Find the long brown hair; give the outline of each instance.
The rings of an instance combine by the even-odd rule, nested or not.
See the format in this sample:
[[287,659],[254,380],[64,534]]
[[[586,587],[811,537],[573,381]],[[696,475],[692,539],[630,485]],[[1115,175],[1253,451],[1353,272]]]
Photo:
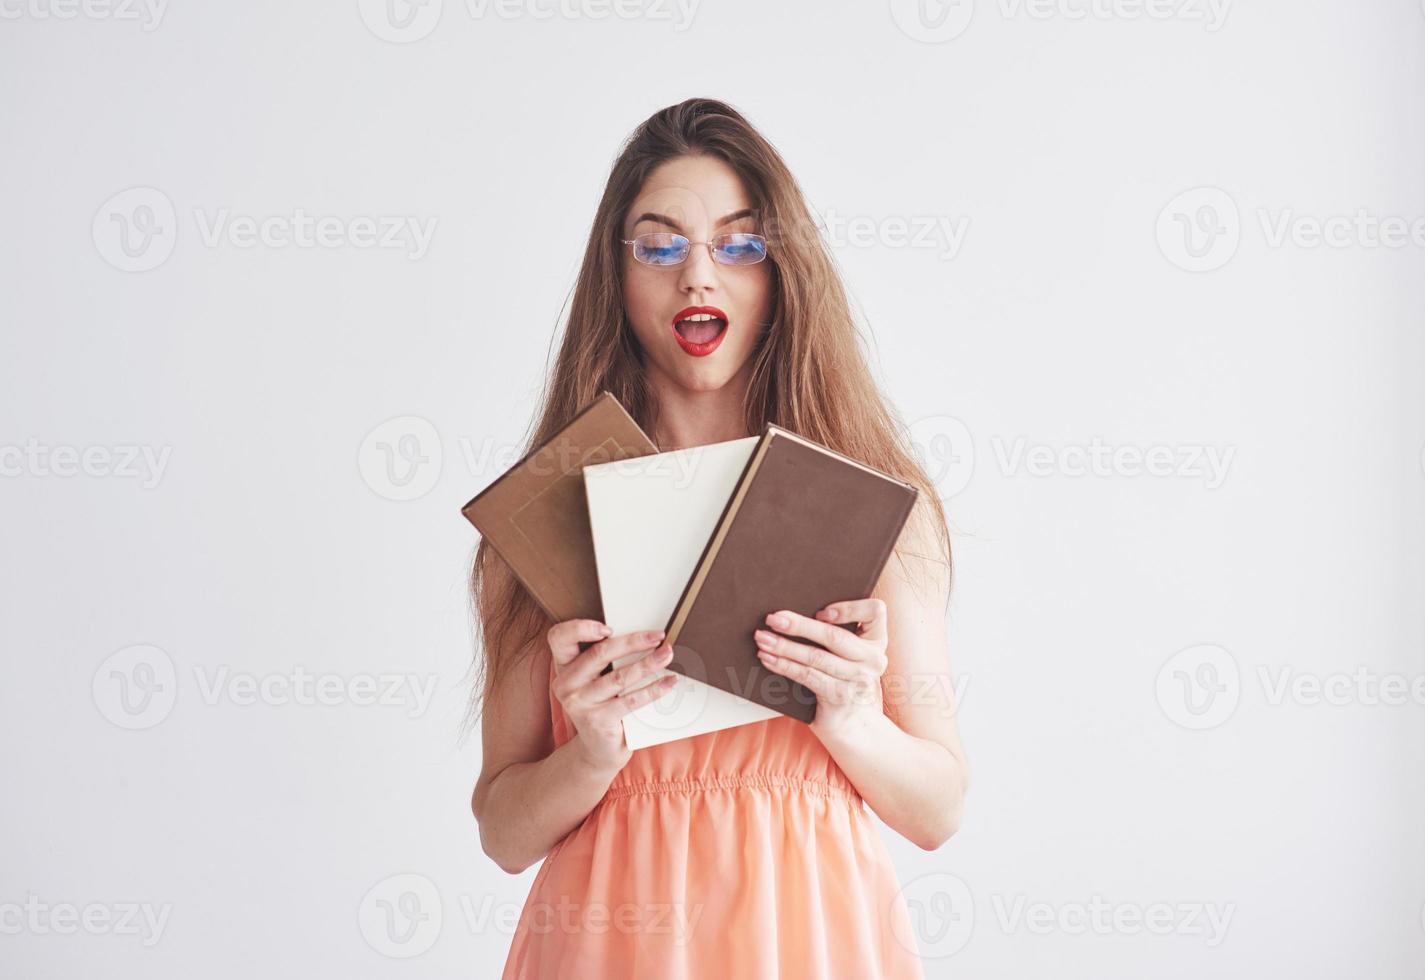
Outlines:
[[[641,348],[624,311],[620,243],[625,215],[651,173],[666,161],[686,155],[708,154],[726,162],[740,177],[762,223],[773,268],[773,319],[755,353],[744,412],[747,432],[755,435],[770,421],[918,487],[922,491],[909,530],[894,553],[904,566],[906,540],[933,542],[938,553],[918,556],[950,566],[950,538],[938,492],[913,454],[908,433],[874,382],[842,282],[797,182],[777,151],[737,110],[718,100],[695,98],[657,111],[632,132],[614,163],[591,227],[567,322],[525,452],[546,442],[604,389],[613,393],[652,439],[659,409],[645,375]],[[471,592],[482,648],[476,656],[478,694],[471,704],[482,711],[501,679],[553,623],[511,574],[502,559],[482,539],[476,551],[471,576]]]

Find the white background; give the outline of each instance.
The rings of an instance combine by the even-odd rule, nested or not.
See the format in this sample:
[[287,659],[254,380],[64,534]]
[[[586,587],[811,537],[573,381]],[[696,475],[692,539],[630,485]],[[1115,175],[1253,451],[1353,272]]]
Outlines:
[[[0,973],[30,977],[496,976],[534,870],[510,878],[481,853],[469,806],[480,744],[459,734],[472,642],[464,579],[475,538],[457,508],[517,458],[599,193],[622,138],[651,111],[696,94],[732,101],[780,148],[821,217],[865,322],[878,376],[923,445],[953,518],[958,572],[949,630],[974,781],[963,830],[932,854],[882,828],[919,921],[929,977],[1421,977],[1425,955],[1425,712],[1421,561],[1425,13],[1415,0],[1136,4],[773,4],[707,0],[693,9],[629,0],[624,19],[589,0],[501,8],[421,7],[404,30],[378,4],[184,3],[153,10],[6,0],[0,6],[0,269],[0,594],[3,598]],[[336,244],[244,244],[218,221],[289,219],[298,211],[338,219]],[[358,246],[362,220],[436,222],[425,250]],[[1155,473],[1127,458],[1094,472],[1077,466],[1093,446],[1159,448]],[[297,671],[333,677],[336,704],[302,704],[285,684]],[[359,704],[366,683],[398,685],[395,704]],[[1334,246],[1312,241],[1311,226],[1347,216]],[[1374,703],[1380,680],[1406,685],[1406,704]],[[129,905],[166,917],[161,932],[126,919]],[[950,226],[965,234],[917,244],[918,228]],[[1381,221],[1415,241],[1376,246]],[[1343,703],[1311,703],[1314,681]],[[1160,914],[1164,935],[1132,927]],[[1215,477],[1194,454],[1228,461]]]

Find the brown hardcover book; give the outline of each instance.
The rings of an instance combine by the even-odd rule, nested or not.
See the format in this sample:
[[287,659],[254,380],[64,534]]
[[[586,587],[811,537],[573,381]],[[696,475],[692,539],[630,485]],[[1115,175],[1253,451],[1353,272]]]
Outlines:
[[578,618],[603,619],[582,469],[586,465],[652,454],[658,450],[612,394],[606,390],[545,444],[533,450],[463,506],[462,513],[492,545],[546,613],[556,622]]
[[[757,658],[753,631],[766,628],[765,615],[783,608],[808,616],[831,602],[869,597],[887,563],[919,493],[917,489],[776,425],[768,423],[670,619],[666,632],[675,654],[668,668],[808,723],[815,716],[816,698],[811,690],[765,668]],[[853,630],[857,624],[837,624]]]

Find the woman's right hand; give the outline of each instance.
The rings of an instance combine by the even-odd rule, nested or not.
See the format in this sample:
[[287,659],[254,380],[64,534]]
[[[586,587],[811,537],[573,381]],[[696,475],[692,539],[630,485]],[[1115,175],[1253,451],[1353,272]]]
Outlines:
[[[622,716],[670,692],[676,686],[677,676],[664,677],[624,696],[671,661],[672,647],[659,646],[664,638],[663,631],[636,632],[612,637],[610,628],[594,620],[578,619],[556,623],[547,633],[555,674],[550,687],[583,743],[585,754],[591,764],[617,773],[633,754],[625,745]],[[626,655],[659,648],[642,659],[605,674],[600,673],[607,664]],[[594,645],[580,652],[579,643],[593,641]]]

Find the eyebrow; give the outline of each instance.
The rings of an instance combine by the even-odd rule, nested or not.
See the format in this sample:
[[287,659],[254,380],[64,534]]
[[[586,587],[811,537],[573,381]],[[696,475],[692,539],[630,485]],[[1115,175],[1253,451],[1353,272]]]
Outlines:
[[[651,212],[644,212],[634,222],[634,226],[646,220],[663,224],[673,228],[679,232],[683,231],[682,227],[670,217],[662,214]],[[748,208],[744,208],[726,215],[715,223],[715,228],[743,218],[755,216],[755,210]]]

